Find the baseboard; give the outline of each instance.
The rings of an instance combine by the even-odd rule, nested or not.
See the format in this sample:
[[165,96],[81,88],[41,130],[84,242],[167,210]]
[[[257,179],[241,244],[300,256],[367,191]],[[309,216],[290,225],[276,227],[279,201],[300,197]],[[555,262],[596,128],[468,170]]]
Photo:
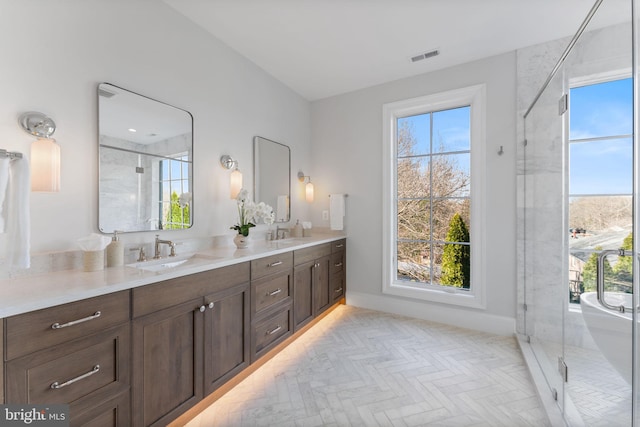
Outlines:
[[349,290],[346,299],[348,305],[364,308],[426,320],[499,335],[510,336],[515,333],[516,322],[515,318],[492,315],[480,311],[454,307],[449,307],[397,298],[391,296],[360,293]]

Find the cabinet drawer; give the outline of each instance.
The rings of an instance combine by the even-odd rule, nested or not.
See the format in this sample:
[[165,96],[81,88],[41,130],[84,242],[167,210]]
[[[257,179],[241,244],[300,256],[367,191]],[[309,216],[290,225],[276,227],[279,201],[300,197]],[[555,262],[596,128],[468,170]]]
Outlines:
[[293,267],[293,256],[292,252],[288,252],[281,254],[275,255],[262,258],[251,261],[251,278],[252,280],[276,273],[289,270]]
[[255,325],[254,330],[254,350],[255,348],[254,355],[259,356],[268,350],[270,345],[274,344],[282,338],[291,334],[291,313],[290,306],[273,314]]
[[298,265],[321,258],[330,254],[331,252],[331,243],[323,244],[311,247],[301,249],[294,251],[294,264]]
[[335,274],[344,271],[344,252],[339,252],[331,255],[330,268],[330,272],[331,274]]
[[113,326],[129,321],[130,315],[129,290],[115,293],[18,315],[6,319],[6,360],[10,360],[36,351],[97,332],[105,330]]
[[7,362],[6,369],[7,393],[6,397],[7,403],[24,403],[53,404],[61,403],[72,404],[71,409],[83,410],[82,400],[98,394],[105,397],[128,390],[130,381],[129,370],[129,348],[130,326],[126,324],[108,331],[66,343]]
[[332,246],[331,252],[333,253],[346,250],[346,239],[340,239],[342,240],[335,241],[331,243],[331,248]]
[[291,280],[291,272],[285,272],[285,273],[269,277],[256,281],[252,281],[252,295],[251,299],[253,312],[254,315],[268,308],[281,301],[286,299],[290,296]]
[[77,426],[88,427],[125,427],[131,425],[130,416],[130,394],[126,392],[102,402],[83,413],[71,413],[70,426],[73,427]]
[[330,281],[331,293],[332,303],[338,300],[344,296],[345,290],[346,281],[345,276],[343,272],[338,272],[340,273],[333,274]]

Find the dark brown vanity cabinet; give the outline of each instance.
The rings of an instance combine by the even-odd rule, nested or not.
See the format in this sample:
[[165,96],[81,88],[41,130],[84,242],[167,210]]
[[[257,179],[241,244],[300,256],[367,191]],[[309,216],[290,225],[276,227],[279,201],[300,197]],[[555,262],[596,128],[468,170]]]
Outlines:
[[252,325],[251,346],[252,362],[256,360],[292,334],[293,330],[292,306],[293,252],[285,253],[261,258],[251,261],[251,321]]
[[129,426],[130,412],[130,309],[129,290],[14,316],[5,319],[5,375],[5,403],[55,404],[60,403],[69,404],[70,426],[83,425],[92,420],[91,425]]
[[258,259],[67,304],[0,319],[0,353],[4,359],[4,369],[0,369],[0,403],[68,403],[70,407],[70,425],[75,426],[165,426],[243,371],[343,297],[345,293],[345,239]]
[[242,263],[133,289],[132,295],[133,319],[133,364],[132,403],[134,408],[132,420],[134,426],[163,426],[184,412],[249,364],[249,345],[248,290],[250,274],[249,263]]
[[294,329],[296,330],[308,323],[320,313],[330,306],[333,300],[331,296],[329,280],[331,244],[327,243],[294,251]]

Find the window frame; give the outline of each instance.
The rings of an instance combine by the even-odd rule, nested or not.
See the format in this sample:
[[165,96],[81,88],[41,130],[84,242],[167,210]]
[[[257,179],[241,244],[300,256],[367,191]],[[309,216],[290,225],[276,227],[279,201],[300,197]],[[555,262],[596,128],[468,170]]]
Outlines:
[[[484,265],[485,241],[485,212],[484,205],[485,183],[485,164],[483,156],[486,152],[485,120],[486,84],[481,84],[449,91],[383,104],[383,223],[382,266],[383,270],[382,291],[385,294],[436,302],[482,309],[486,308],[486,293]],[[399,118],[456,108],[470,105],[470,176],[471,222],[470,226],[471,260],[471,287],[467,289],[397,280],[397,254],[395,250],[397,239],[397,122]]]

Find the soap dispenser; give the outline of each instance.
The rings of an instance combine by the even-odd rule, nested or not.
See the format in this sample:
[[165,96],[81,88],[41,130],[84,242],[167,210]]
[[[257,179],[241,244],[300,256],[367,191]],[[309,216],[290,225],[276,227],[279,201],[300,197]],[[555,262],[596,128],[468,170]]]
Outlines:
[[292,230],[291,235],[293,237],[302,237],[303,235],[303,228],[301,224],[300,225],[299,221],[298,219],[295,225]]
[[106,249],[107,255],[107,267],[116,267],[124,265],[124,246],[117,235],[118,231],[116,229],[113,234],[112,240]]

